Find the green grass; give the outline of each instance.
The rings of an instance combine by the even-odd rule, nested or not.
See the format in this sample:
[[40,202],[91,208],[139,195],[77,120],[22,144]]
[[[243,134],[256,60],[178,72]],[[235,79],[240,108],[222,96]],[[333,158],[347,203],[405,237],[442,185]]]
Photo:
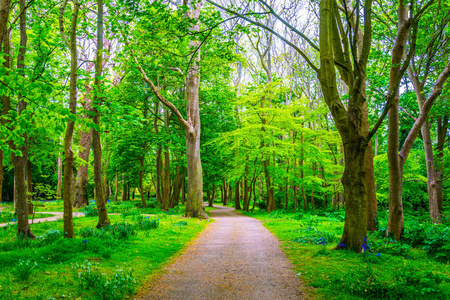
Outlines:
[[[279,210],[268,214],[258,210],[254,213],[244,213],[263,221],[264,226],[280,239],[282,248],[295,267],[296,272],[306,285],[308,293],[312,298],[323,299],[450,299],[450,256],[440,256],[436,253],[447,253],[445,244],[435,252],[427,244],[439,243],[439,237],[434,240],[432,236],[416,247],[411,247],[407,242],[401,243],[396,243],[391,239],[382,239],[383,232],[368,237],[371,250],[361,254],[357,254],[346,250],[333,250],[340,240],[344,224],[343,220],[344,212],[320,211],[308,213],[287,213]],[[406,216],[407,235],[414,235],[414,224],[442,232],[449,232],[448,224],[436,226],[426,223],[427,216]],[[386,225],[386,215],[380,217],[380,230]],[[408,232],[408,227],[413,228]]]
[[[36,240],[21,240],[16,238],[17,224],[0,231],[0,299],[51,299],[55,298],[82,299],[114,299],[107,292],[104,286],[83,286],[82,279],[93,277],[95,282],[105,282],[112,279],[113,275],[118,274],[128,286],[129,296],[138,291],[142,286],[161,270],[162,266],[200,233],[207,225],[209,221],[200,221],[196,219],[186,219],[181,216],[184,211],[184,206],[162,213],[159,208],[147,209],[143,212],[154,214],[148,218],[144,216],[141,220],[157,220],[159,225],[157,229],[137,230],[137,235],[132,235],[127,239],[117,235],[118,229],[113,230],[114,235],[100,234],[96,236],[83,237],[80,232],[86,232],[85,227],[94,228],[97,223],[97,217],[83,217],[74,219],[76,237],[72,239],[62,239],[63,221],[49,222],[31,225],[33,233],[40,238]],[[136,224],[139,214],[133,214],[110,215],[111,224]],[[132,280],[126,280],[126,275],[131,267]],[[17,274],[23,274],[25,279],[29,275],[29,280],[21,280]],[[122,299],[123,295],[117,294],[115,299]],[[31,275],[27,273],[31,266]],[[117,271],[118,267],[124,271]],[[122,213],[118,208],[117,213]],[[132,202],[133,206],[137,204]]]

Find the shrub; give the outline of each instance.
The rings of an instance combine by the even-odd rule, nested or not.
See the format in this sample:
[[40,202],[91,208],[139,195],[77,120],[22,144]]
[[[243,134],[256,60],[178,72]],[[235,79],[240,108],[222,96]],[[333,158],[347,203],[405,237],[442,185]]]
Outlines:
[[366,299],[405,299],[406,294],[408,299],[445,299],[449,296],[447,291],[443,290],[439,284],[449,281],[449,278],[441,274],[436,274],[432,272],[420,270],[411,266],[407,266],[397,269],[393,276],[381,271],[375,271],[370,264],[357,266],[352,272],[345,273],[342,278],[335,279],[335,287],[343,290],[348,293],[356,295]]
[[27,281],[37,266],[36,262],[33,263],[29,260],[24,261],[26,260],[19,259],[18,264],[14,267],[14,271],[13,273],[16,279],[20,281]]
[[172,224],[179,227],[180,227],[188,225],[188,223],[186,221],[182,220],[179,221],[175,223]]
[[95,201],[90,201],[89,205],[86,206],[81,209],[81,210],[85,215],[85,217],[93,217],[98,216],[98,210],[97,210]]
[[113,233],[113,235],[117,234],[117,238],[120,239],[127,239],[132,236],[135,235],[137,235],[137,232],[135,227],[133,224],[121,223],[116,223],[115,225],[111,226],[109,226],[109,229],[112,229]]
[[104,227],[100,229],[96,228],[85,227],[80,229],[79,234],[84,238],[88,238],[93,237],[101,239],[110,239],[114,238],[121,239],[127,239],[132,236],[137,234],[136,226],[132,224],[124,223],[116,223],[116,224]]
[[44,244],[50,244],[62,237],[62,234],[60,230],[51,228],[52,229],[47,230],[45,234],[40,237],[42,240]]
[[114,300],[123,299],[127,294],[131,294],[134,290],[136,282],[132,275],[132,270],[125,271],[122,268],[116,267],[115,273],[109,278],[90,263],[86,261],[84,264],[79,265],[77,264],[74,268],[75,271],[74,276],[80,287],[91,291],[95,294],[97,299]]
[[312,227],[309,227],[305,229],[297,229],[296,231],[302,234],[302,236],[296,237],[291,240],[294,242],[301,243],[318,244],[325,245],[329,243],[333,243],[338,241],[338,239],[335,235],[335,234],[331,232],[319,231]]
[[143,216],[139,215],[137,218],[136,223],[136,225],[139,229],[144,230],[154,229],[158,228],[159,224],[159,219],[153,219],[155,218],[150,219],[150,218],[148,215],[145,219]]

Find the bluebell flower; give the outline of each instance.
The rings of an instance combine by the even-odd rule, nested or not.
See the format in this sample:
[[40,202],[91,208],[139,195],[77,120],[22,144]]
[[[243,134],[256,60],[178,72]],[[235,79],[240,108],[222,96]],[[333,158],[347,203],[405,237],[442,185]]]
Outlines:
[[87,244],[87,240],[85,238],[83,241],[84,244]]
[[151,217],[147,216],[146,219],[147,217],[147,219]]
[[378,252],[379,253],[375,256],[379,257],[382,255]]

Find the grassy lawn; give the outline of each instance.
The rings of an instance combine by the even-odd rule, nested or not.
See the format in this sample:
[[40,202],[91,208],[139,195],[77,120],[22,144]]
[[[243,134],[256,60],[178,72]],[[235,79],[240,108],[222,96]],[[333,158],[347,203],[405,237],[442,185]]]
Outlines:
[[334,246],[339,243],[344,224],[344,212],[323,211],[290,213],[278,210],[268,214],[259,210],[254,213],[244,213],[262,221],[265,226],[280,239],[283,250],[294,265],[296,273],[308,287],[307,291],[313,298],[322,299],[450,299],[450,230],[448,217],[444,225],[433,225],[427,222],[428,218],[426,214],[413,216],[408,214],[405,218],[406,222],[405,241],[398,243],[389,238],[384,238],[387,214],[380,215],[380,232],[368,236],[369,250],[361,254],[357,254],[345,250],[335,251]]
[[[136,207],[139,201],[108,205],[108,211],[121,214],[109,216],[113,227],[105,230],[93,229],[97,223],[97,217],[93,216],[74,218],[76,238],[72,239],[62,239],[63,221],[49,222],[31,225],[33,233],[40,238],[36,240],[22,240],[16,238],[17,225],[9,226],[5,229],[0,230],[0,299],[121,299],[132,296],[154,276],[171,257],[182,249],[204,229],[209,222],[183,218],[184,206],[162,213],[158,207],[141,209]],[[52,209],[57,211],[61,208],[52,202]],[[152,216],[141,216],[142,212]]]

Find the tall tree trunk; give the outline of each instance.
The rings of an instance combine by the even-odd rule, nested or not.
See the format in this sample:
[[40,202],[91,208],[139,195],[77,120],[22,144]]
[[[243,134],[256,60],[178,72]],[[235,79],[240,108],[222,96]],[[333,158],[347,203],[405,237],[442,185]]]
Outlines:
[[[7,32],[9,17],[10,8],[11,2],[10,0],[5,0],[0,2],[0,44],[1,52],[6,54],[10,54],[10,38]],[[10,98],[8,95],[4,95],[1,97],[2,101],[2,110],[1,115],[4,116],[8,115],[11,108]],[[2,191],[4,176],[3,162],[4,154],[2,150],[0,150],[0,168],[0,201],[3,201]],[[3,66],[7,71],[11,65],[11,55],[2,55],[3,62]],[[11,122],[6,119],[2,117],[0,121],[0,124],[4,126],[5,124]],[[15,209],[15,205],[14,196],[13,196],[14,207]],[[13,188],[13,195],[14,193],[15,188]]]
[[443,165],[444,149],[445,139],[447,134],[447,130],[449,122],[449,116],[447,115],[442,118],[438,118],[438,140],[436,150],[437,148],[437,156],[436,154],[437,159],[436,168],[437,182],[436,186],[437,194],[437,199],[439,210],[439,214],[442,215],[443,211]]
[[107,213],[106,204],[103,192],[102,179],[102,153],[100,135],[100,114],[98,109],[101,105],[102,99],[101,95],[102,91],[101,86],[101,80],[103,65],[103,0],[97,0],[97,56],[95,70],[95,78],[94,83],[95,87],[93,111],[93,121],[97,126],[93,130],[92,141],[94,156],[94,182],[97,195],[96,203],[98,211],[98,221],[97,228],[101,228],[110,224],[109,218]]
[[431,139],[431,131],[430,126],[427,119],[422,126],[421,130],[422,134],[426,162],[427,174],[427,184],[429,204],[429,211],[430,217],[433,223],[441,223],[441,216],[439,206],[437,191],[437,179],[434,161],[433,152],[433,147]]
[[125,179],[125,174],[122,174],[122,189],[121,200],[122,202],[127,200],[127,193]]
[[227,187],[227,183],[225,179],[225,176],[223,179],[223,205],[226,206],[227,206],[228,199],[228,195],[227,193],[228,189]]
[[[441,213],[440,215],[437,187],[437,177],[434,160],[433,151],[433,147],[431,139],[431,127],[429,123],[427,118],[423,124],[421,128],[422,137],[424,149],[426,163],[427,175],[427,185],[429,205],[429,212],[431,220],[435,223],[441,223]],[[413,74],[411,67],[408,67],[408,74],[413,84],[418,104],[421,111],[422,111],[425,100],[424,82],[419,82],[419,78]]]
[[[22,156],[18,156],[14,154],[11,155],[14,168],[14,173],[16,184],[15,190],[16,202],[16,210],[18,221],[18,236],[22,236],[26,237],[35,238],[29,227],[28,220],[27,193],[26,178],[26,167],[28,160],[28,137],[26,132],[22,134],[23,141],[23,145],[20,146],[18,150],[22,153]],[[26,21],[26,0],[19,0],[20,10],[25,12],[20,17],[20,46],[18,50],[17,69],[21,76],[25,77],[25,56],[27,44]],[[27,107],[27,103],[19,92],[17,108],[18,116],[21,117]]]
[[[143,154],[140,159],[140,163],[139,180],[139,192],[141,196],[141,202],[144,208],[146,205],[144,188],[143,187],[144,167],[145,157]],[[145,146],[144,147],[145,149]]]
[[238,180],[235,185],[235,190],[234,205],[236,210],[241,210],[240,197],[240,183]]
[[[74,238],[74,231],[72,209],[72,202],[74,197],[73,180],[74,156],[72,148],[75,122],[69,118],[64,139],[65,159],[63,186],[64,216],[64,234],[66,238]],[[76,115],[77,97],[77,75],[78,61],[77,56],[76,33],[77,22],[80,5],[80,3],[76,1],[74,3],[71,21],[70,38],[70,42],[65,35],[64,22],[64,12],[67,1],[65,1],[60,10],[59,20],[61,33],[66,43],[70,48],[71,58],[70,87],[70,94],[69,103],[70,113],[75,116]]]
[[62,178],[63,168],[62,159],[59,153],[58,152],[57,165],[57,186],[56,195],[58,199],[62,199]]
[[164,156],[164,183],[162,189],[163,193],[162,194],[162,210],[168,210],[169,206],[170,196],[170,158],[168,150],[169,149],[165,149]]
[[[388,133],[388,140],[387,151],[389,170],[389,216],[386,234],[392,232],[398,241],[404,234],[404,215],[402,199],[402,185],[403,167],[398,153],[399,149],[399,91],[396,87],[395,82],[400,75],[400,64],[404,54],[409,30],[402,35],[397,34],[397,39],[394,46],[391,64],[389,94],[395,93],[394,103],[389,111],[388,124],[389,128]],[[407,4],[400,2],[398,9],[398,33],[405,27],[408,21],[408,11]]]
[[249,210],[249,195],[248,176],[248,172],[249,166],[248,168],[248,163],[246,163],[245,168],[245,172],[243,184],[243,210],[248,212]]
[[[188,181],[186,209],[184,213],[185,217],[195,217],[208,219],[203,206],[203,185],[202,168],[200,156],[200,126],[199,103],[199,94],[200,74],[199,70],[200,54],[200,40],[189,42],[190,47],[198,49],[193,55],[193,62],[188,72],[186,80],[187,116],[187,123],[185,127],[186,131],[186,149],[187,163]],[[202,3],[201,1],[196,3],[192,3],[193,8],[191,12],[193,20],[198,20]],[[199,32],[199,22],[192,27],[191,32]],[[185,4],[189,1],[184,0]]]

